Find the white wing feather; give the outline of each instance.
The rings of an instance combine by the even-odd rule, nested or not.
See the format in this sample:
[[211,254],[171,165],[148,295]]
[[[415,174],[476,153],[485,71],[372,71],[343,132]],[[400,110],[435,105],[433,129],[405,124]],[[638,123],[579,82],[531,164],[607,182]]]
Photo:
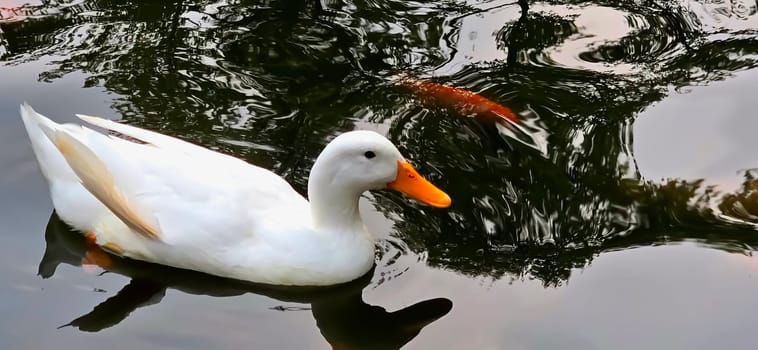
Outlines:
[[154,217],[144,210],[140,210],[140,206],[136,203],[130,203],[128,195],[122,194],[114,182],[112,174],[91,150],[64,130],[43,130],[58,149],[79,178],[83,186],[128,226],[134,231],[141,234],[150,239],[159,239],[159,226]]
[[[111,176],[97,176],[98,168],[81,166],[77,173],[87,188],[132,229],[148,237],[154,232],[165,243],[173,245],[218,247],[225,247],[236,244],[242,239],[253,237],[257,227],[292,224],[292,217],[310,218],[307,201],[284,180],[276,174],[233,157],[209,150],[172,137],[98,118],[79,116],[91,124],[141,140],[149,144],[139,144],[116,137],[107,136],[86,128],[92,134],[84,141],[60,129],[57,133],[65,133],[72,139],[82,141],[80,145],[90,151]],[[132,213],[138,213],[136,218],[118,212],[118,205],[98,194],[98,187],[105,188],[109,186],[117,190]],[[87,186],[86,182],[99,181],[99,184]],[[294,214],[283,218],[283,213]],[[148,224],[139,225],[140,219]],[[77,166],[69,162],[76,171]]]

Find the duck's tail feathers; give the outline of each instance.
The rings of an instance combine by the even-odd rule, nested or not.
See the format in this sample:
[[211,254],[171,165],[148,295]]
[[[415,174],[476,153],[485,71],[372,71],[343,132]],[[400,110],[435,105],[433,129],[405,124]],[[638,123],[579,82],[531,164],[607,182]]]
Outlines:
[[123,192],[117,185],[112,173],[90,146],[100,144],[100,151],[108,155],[108,146],[102,142],[108,140],[106,136],[78,125],[68,124],[58,124],[35,111],[25,102],[19,109],[32,145],[33,150],[43,174],[48,182],[56,209],[69,224],[81,230],[91,230],[92,217],[82,217],[79,212],[97,212],[104,206],[135,232],[153,240],[158,239],[160,231],[157,219],[148,211],[142,209],[132,193]]
[[63,179],[76,181],[77,177],[64,158],[46,135],[53,131],[61,129],[72,129],[78,127],[71,125],[62,125],[57,123],[38,113],[30,106],[25,102],[20,107],[20,113],[32,146],[33,151],[37,160],[43,175],[51,185],[54,181]]

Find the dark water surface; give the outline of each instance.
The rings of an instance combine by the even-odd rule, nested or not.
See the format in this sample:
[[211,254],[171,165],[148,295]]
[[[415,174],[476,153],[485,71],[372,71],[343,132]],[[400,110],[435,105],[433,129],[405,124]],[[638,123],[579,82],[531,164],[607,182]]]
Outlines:
[[[511,1],[38,1],[0,1],[0,233],[0,349],[397,349],[704,349],[755,349],[758,320],[758,198],[758,136],[758,4],[755,0],[639,1],[557,1],[518,3]],[[366,128],[386,134],[428,177],[451,195],[454,204],[447,211],[423,207],[393,192],[366,194],[360,206],[370,230],[378,236],[381,253],[373,275],[336,289],[303,293],[268,289],[147,264],[116,260],[109,273],[79,267],[86,253],[81,239],[57,220],[17,112],[23,100],[58,122],[74,121],[74,112],[103,116],[187,139],[275,170],[304,193],[309,169],[321,148],[339,132]],[[400,76],[411,76],[470,90],[512,109],[544,144],[541,151],[516,141],[498,124],[425,103],[397,85]]]

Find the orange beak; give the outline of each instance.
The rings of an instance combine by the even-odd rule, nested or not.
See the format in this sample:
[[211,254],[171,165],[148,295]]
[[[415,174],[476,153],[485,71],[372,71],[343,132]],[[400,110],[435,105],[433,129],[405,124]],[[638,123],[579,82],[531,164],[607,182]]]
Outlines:
[[451,202],[451,198],[445,193],[426,180],[407,162],[401,161],[397,161],[398,168],[397,175],[395,180],[387,184],[387,187],[405,194],[425,204],[439,208],[445,208],[450,206]]

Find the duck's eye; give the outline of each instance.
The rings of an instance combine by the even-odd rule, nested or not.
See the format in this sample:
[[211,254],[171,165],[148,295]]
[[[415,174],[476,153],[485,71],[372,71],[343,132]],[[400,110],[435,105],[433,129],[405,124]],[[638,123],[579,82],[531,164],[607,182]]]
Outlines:
[[377,155],[372,151],[366,151],[364,154],[364,155],[367,159],[371,159],[375,157]]

